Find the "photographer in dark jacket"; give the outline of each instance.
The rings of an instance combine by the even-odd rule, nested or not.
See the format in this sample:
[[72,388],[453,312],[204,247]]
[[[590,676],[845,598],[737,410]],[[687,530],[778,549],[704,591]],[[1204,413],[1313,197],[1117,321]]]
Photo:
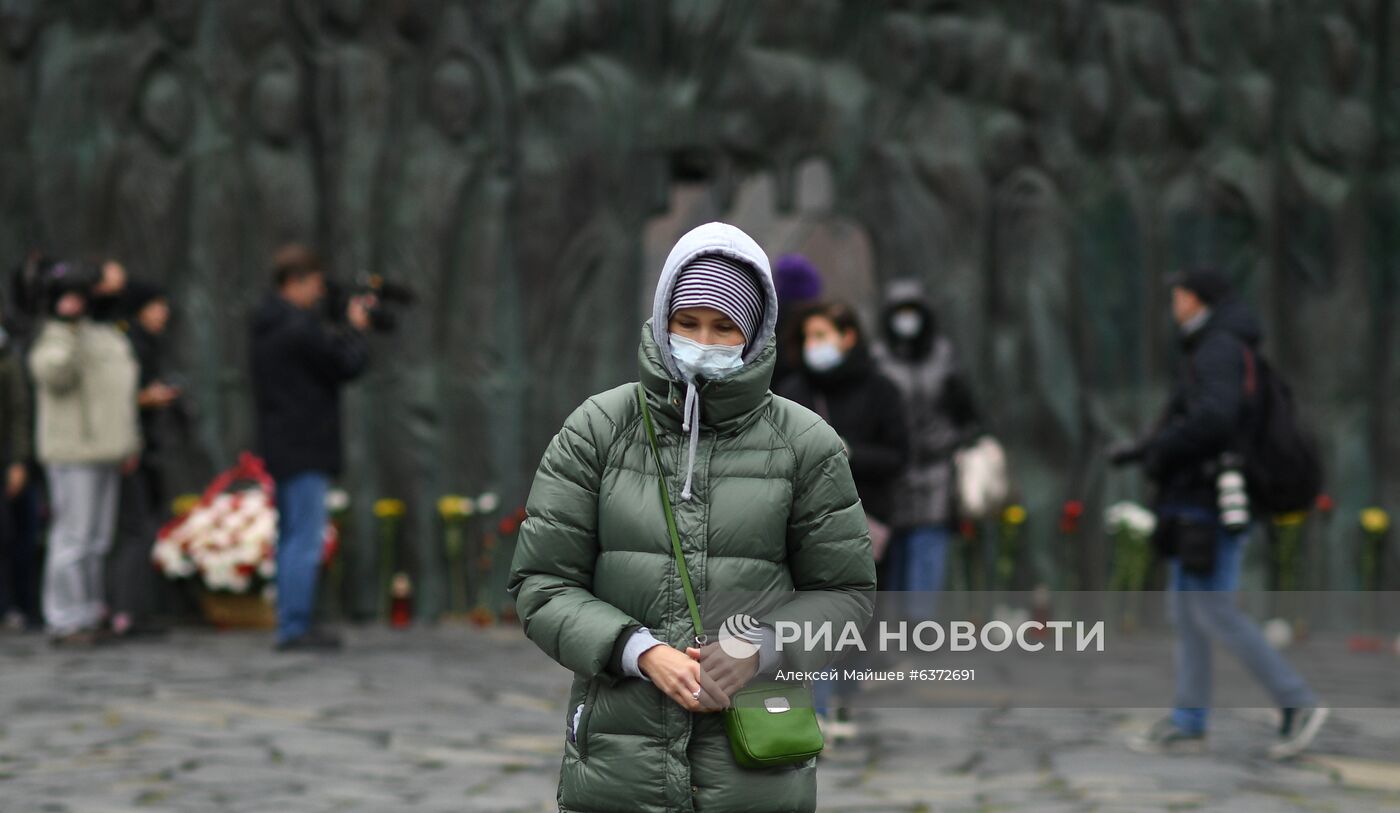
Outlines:
[[1249,385],[1262,335],[1256,318],[1234,295],[1228,279],[1215,270],[1196,270],[1173,279],[1173,316],[1181,331],[1182,362],[1166,412],[1148,439],[1112,452],[1114,464],[1141,462],[1157,489],[1158,547],[1169,558],[1171,615],[1177,628],[1176,694],[1172,713],[1128,744],[1136,750],[1153,753],[1197,752],[1204,749],[1211,690],[1211,637],[1220,640],[1268,690],[1283,712],[1280,739],[1268,752],[1277,759],[1295,756],[1311,742],[1328,714],[1300,675],[1268,644],[1256,625],[1236,605],[1234,593],[1238,587],[1248,529],[1228,528],[1219,511],[1223,455],[1237,451],[1243,434],[1250,428],[1254,398]]
[[279,519],[277,561],[278,650],[337,649],[340,638],[311,626],[326,518],[325,499],[330,480],[342,467],[340,388],[363,372],[368,362],[368,346],[364,334],[369,328],[373,297],[355,297],[348,302],[344,326],[329,326],[323,320],[326,279],[321,259],[304,247],[293,245],[279,250],[274,259],[276,289],[255,312],[252,324],[252,373],[260,451],[275,482]]

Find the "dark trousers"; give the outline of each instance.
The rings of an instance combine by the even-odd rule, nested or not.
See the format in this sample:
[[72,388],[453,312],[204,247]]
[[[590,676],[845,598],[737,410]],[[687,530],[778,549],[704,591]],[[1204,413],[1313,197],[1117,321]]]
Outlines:
[[39,495],[32,482],[12,500],[0,495],[0,618],[14,610],[22,615],[27,623],[32,625],[40,623],[39,580],[38,509]]
[[161,585],[151,555],[157,532],[161,497],[156,470],[146,465],[141,465],[133,472],[122,477],[114,543],[106,561],[107,601],[111,614],[125,613],[135,620],[147,620],[154,614],[157,603],[156,594]]

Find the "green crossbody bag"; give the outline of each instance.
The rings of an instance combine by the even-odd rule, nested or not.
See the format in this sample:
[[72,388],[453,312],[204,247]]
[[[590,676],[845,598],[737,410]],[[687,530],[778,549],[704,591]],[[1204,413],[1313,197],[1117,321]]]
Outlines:
[[[819,754],[824,744],[807,687],[801,683],[774,681],[761,681],[752,683],[735,693],[723,713],[725,726],[734,756],[739,765],[748,768],[768,768],[804,762]],[[674,556],[694,629],[697,647],[703,645],[706,639],[679,537],[665,479],[654,427],[642,385],[638,384],[637,395],[649,442],[658,470],[658,485]]]

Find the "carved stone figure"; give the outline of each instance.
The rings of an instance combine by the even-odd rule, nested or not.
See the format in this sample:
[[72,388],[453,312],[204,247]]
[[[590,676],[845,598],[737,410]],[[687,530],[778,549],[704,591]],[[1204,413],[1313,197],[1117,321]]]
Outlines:
[[1076,306],[1072,267],[1072,241],[1063,200],[1053,180],[1035,162],[1036,147],[1021,121],[1008,113],[995,121],[987,166],[995,187],[991,217],[992,236],[990,330],[990,369],[983,372],[990,385],[989,420],[1014,455],[1018,488],[1029,517],[1024,530],[1023,558],[1014,586],[1022,590],[1053,579],[1067,552],[1055,550],[1055,525],[1062,502],[1076,495],[1083,480],[1083,420],[1081,415],[1078,328],[1073,316]]
[[[1293,122],[1295,140],[1288,150],[1287,170],[1280,180],[1287,190],[1285,240],[1280,275],[1279,309],[1287,318],[1283,339],[1290,368],[1309,382],[1309,396],[1321,427],[1325,467],[1342,516],[1354,516],[1378,496],[1376,451],[1368,438],[1375,410],[1387,407],[1369,397],[1384,350],[1374,343],[1384,306],[1374,296],[1370,256],[1370,171],[1377,131],[1369,105],[1360,100],[1372,87],[1364,66],[1368,60],[1354,25],[1341,14],[1329,14],[1316,21],[1310,43],[1324,70],[1298,92]],[[1347,545],[1334,545],[1326,563],[1331,573],[1353,574]],[[1338,353],[1318,352],[1325,347],[1349,349]],[[1360,537],[1353,532],[1342,538],[1354,541]]]
[[0,210],[4,215],[0,222],[0,268],[7,267],[40,243],[39,225],[34,194],[34,166],[28,142],[32,100],[30,92],[33,62],[29,57],[38,25],[35,0],[0,0],[0,96]]
[[[411,286],[425,296],[382,343],[400,362],[375,369],[371,382],[378,394],[372,397],[378,416],[373,445],[382,463],[379,480],[383,493],[403,498],[409,505],[408,528],[416,562],[428,564],[441,555],[434,533],[436,500],[443,492],[447,458],[442,447],[448,407],[445,374],[450,359],[474,353],[470,346],[449,346],[445,339],[449,321],[460,317],[451,310],[453,288],[467,286],[480,271],[460,263],[470,220],[464,206],[468,188],[481,162],[470,160],[470,137],[480,101],[476,76],[465,59],[449,55],[429,72],[421,110],[405,140],[385,197],[396,202],[383,228],[383,274],[390,280]],[[439,605],[425,609],[430,615],[441,609],[441,568],[419,567],[421,594]],[[454,412],[453,419],[485,430],[484,415]],[[478,448],[486,447],[484,431],[474,436]]]
[[142,277],[169,285],[187,261],[190,201],[190,175],[185,152],[193,132],[195,112],[188,91],[170,66],[157,62],[150,70],[140,92],[136,131],[129,137],[115,163],[113,179],[117,233],[109,240],[117,255]]
[[[1400,498],[1398,314],[1400,156],[1390,124],[1400,115],[1400,14],[1393,3],[1236,0],[1226,3],[1060,0],[1037,4],[830,0],[546,0],[493,4],[455,0],[0,0],[0,269],[34,246],[62,256],[118,253],[136,274],[167,281],[177,301],[175,357],[199,403],[199,445],[218,466],[252,442],[246,390],[246,309],[266,292],[269,254],[289,239],[317,246],[342,282],[372,272],[419,288],[421,300],[376,350],[403,362],[379,368],[347,397],[348,476],[360,530],[346,551],[354,590],[377,608],[372,501],[401,486],[413,504],[409,548],[422,575],[420,605],[429,616],[440,609],[432,501],[440,491],[498,491],[518,505],[539,452],[581,397],[635,375],[636,322],[655,263],[643,243],[698,216],[749,220],[772,254],[800,247],[831,276],[831,292],[858,299],[892,276],[920,276],[935,295],[993,429],[1004,435],[1031,517],[1033,559],[1023,577],[1055,581],[1067,563],[1050,538],[1061,499],[1146,498],[1140,479],[1107,474],[1098,450],[1141,429],[1160,404],[1176,347],[1165,277],[1188,264],[1223,267],[1265,319],[1273,355],[1323,437],[1338,515]],[[1335,523],[1325,586],[1350,586],[1355,539]],[[1102,539],[1085,539],[1080,585],[1095,586]]]

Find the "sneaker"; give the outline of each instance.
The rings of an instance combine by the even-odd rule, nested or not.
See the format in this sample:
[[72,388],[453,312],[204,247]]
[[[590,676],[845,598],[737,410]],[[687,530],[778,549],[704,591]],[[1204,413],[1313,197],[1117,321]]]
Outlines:
[[1284,710],[1280,731],[1281,740],[1269,748],[1268,754],[1270,758],[1277,760],[1287,759],[1298,755],[1310,745],[1330,714],[1330,709],[1323,707]]
[[302,635],[295,638],[279,641],[275,646],[275,652],[324,652],[339,651],[344,646],[341,637],[336,634],[317,629],[313,629]]
[[1129,749],[1139,753],[1152,754],[1186,754],[1201,753],[1206,750],[1206,739],[1204,733],[1193,733],[1185,731],[1174,724],[1170,718],[1163,718],[1145,732],[1129,738],[1127,742]]

